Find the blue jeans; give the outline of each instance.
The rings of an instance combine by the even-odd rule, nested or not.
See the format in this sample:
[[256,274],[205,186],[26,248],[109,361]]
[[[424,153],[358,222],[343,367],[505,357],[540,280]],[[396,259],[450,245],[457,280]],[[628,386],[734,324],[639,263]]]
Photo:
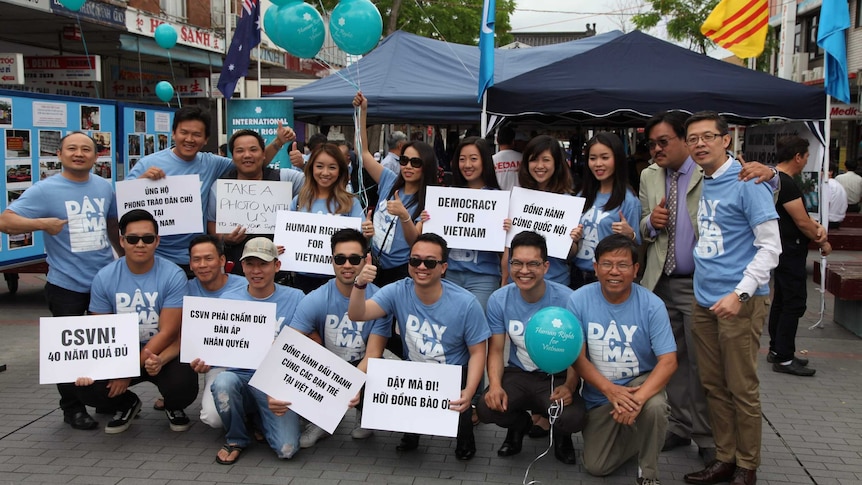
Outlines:
[[447,270],[445,277],[448,280],[469,291],[476,297],[484,311],[486,308],[487,302],[491,294],[496,290],[500,288],[501,279],[501,275],[480,274],[467,271],[459,271]]
[[279,458],[289,459],[298,451],[301,432],[299,417],[294,411],[288,411],[284,416],[275,416],[268,407],[266,394],[247,384],[254,372],[239,370],[227,370],[218,375],[211,387],[217,410],[226,431],[226,443],[244,448],[248,446],[251,440],[245,424],[245,418],[251,406],[256,406],[262,423],[262,430],[267,441]]

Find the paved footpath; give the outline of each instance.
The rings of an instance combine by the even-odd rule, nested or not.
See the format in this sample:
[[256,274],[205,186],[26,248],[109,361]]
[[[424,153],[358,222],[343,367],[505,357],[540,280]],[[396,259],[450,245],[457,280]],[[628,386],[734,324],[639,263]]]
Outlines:
[[[42,299],[43,276],[22,274],[19,292],[12,297],[0,283],[0,362],[9,368],[0,374],[0,485],[21,483],[140,484],[356,484],[360,483],[421,485],[490,483],[521,484],[529,463],[547,447],[547,441],[526,438],[523,453],[506,459],[495,456],[506,431],[491,424],[476,427],[477,455],[469,462],[460,462],[454,458],[454,439],[423,437],[417,451],[401,455],[395,450],[401,435],[382,431],[366,441],[350,439],[355,417],[350,410],[335,435],[298,454],[290,461],[280,461],[266,446],[255,444],[245,451],[237,465],[221,466],[213,459],[222,442],[222,433],[197,422],[198,402],[187,409],[195,424],[186,433],[171,433],[165,415],[150,408],[157,392],[151,384],[141,384],[134,389],[146,403],[140,417],[125,434],[107,435],[100,429],[78,432],[63,423],[55,386],[38,385],[38,317],[49,315]],[[766,335],[762,341],[760,375],[764,419],[762,465],[758,474],[759,484],[862,484],[862,340],[832,322],[832,296],[828,294],[824,329],[807,330],[818,318],[820,296],[809,279],[809,310],[801,322],[797,342],[798,349],[805,350],[818,374],[810,379],[774,373],[765,362]],[[589,476],[580,464],[569,467],[556,461],[551,453],[534,465],[530,478],[545,484],[634,484],[637,466],[632,462],[607,478]],[[682,476],[701,467],[695,446],[661,454],[661,479],[664,484],[683,483]],[[862,260],[862,253],[836,253],[830,260]],[[584,443],[577,434],[574,442],[579,455]],[[96,415],[102,426],[109,417]]]

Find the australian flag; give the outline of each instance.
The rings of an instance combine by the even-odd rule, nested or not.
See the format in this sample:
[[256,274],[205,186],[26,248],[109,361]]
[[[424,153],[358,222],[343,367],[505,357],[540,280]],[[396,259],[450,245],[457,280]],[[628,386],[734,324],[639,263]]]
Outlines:
[[243,8],[229,48],[227,53],[218,84],[218,88],[229,101],[239,79],[247,75],[250,59],[251,50],[260,43],[260,0],[243,0],[242,6]]

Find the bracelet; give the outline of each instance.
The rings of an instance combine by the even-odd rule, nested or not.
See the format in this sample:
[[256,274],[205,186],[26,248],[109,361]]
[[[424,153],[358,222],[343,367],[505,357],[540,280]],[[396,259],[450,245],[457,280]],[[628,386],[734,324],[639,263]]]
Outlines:
[[361,284],[361,285],[354,282],[354,287],[359,290],[365,290],[368,285],[368,283]]
[[412,220],[408,217],[409,218],[401,219],[399,220],[403,223],[406,223],[411,221]]

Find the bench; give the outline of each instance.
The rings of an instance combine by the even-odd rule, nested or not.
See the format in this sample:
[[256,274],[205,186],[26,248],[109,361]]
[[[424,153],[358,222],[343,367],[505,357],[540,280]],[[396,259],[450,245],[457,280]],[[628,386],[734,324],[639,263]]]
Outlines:
[[[862,262],[848,261],[846,262],[831,262],[827,263],[825,289],[835,296],[833,318],[836,323],[849,330],[858,336],[862,337]],[[813,281],[820,285],[820,261],[814,261]]]
[[858,213],[847,213],[844,220],[840,223],[842,228],[862,228],[862,214]]

